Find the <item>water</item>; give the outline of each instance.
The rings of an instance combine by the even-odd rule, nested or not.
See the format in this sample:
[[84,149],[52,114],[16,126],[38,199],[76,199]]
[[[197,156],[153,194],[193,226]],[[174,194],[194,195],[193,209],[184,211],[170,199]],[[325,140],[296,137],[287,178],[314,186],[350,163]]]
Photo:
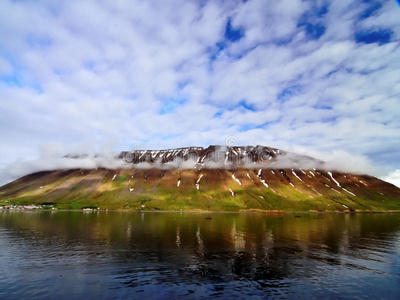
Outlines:
[[161,299],[218,297],[226,299],[243,298],[349,298],[400,298],[400,216],[396,214],[303,216],[223,213],[206,214],[194,213],[57,212],[22,212],[2,211],[0,215],[0,299],[32,298],[83,299],[116,298],[144,298]]

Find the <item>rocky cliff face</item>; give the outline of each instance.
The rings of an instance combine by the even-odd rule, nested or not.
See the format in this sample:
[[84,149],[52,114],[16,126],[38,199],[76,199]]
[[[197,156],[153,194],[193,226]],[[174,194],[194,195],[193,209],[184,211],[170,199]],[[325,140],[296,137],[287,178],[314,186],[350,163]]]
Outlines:
[[[263,163],[267,165],[273,163],[278,157],[287,155],[288,153],[278,149],[262,146],[237,146],[233,147],[225,146],[212,145],[206,148],[200,147],[191,147],[171,149],[161,150],[139,150],[122,152],[119,157],[127,163],[138,164],[146,162],[147,163],[155,163],[168,164],[177,161],[181,162],[188,161],[195,162],[198,167],[200,167],[212,163],[220,164],[221,166],[226,165],[241,166],[250,164]],[[297,159],[306,158],[303,156],[297,156]],[[293,159],[296,159],[296,156],[292,154]]]

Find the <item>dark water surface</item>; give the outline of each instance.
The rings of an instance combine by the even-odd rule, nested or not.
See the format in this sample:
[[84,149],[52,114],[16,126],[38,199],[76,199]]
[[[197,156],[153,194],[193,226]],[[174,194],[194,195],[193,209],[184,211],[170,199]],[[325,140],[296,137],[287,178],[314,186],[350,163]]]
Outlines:
[[276,216],[257,214],[215,213],[211,215],[196,213],[52,212],[22,212],[2,211],[0,215],[0,299],[43,298],[61,299],[82,298],[88,299],[109,298],[191,298],[220,297],[225,299],[244,298],[366,298],[385,298],[400,299],[400,218],[398,214],[303,216],[299,218],[294,215]]

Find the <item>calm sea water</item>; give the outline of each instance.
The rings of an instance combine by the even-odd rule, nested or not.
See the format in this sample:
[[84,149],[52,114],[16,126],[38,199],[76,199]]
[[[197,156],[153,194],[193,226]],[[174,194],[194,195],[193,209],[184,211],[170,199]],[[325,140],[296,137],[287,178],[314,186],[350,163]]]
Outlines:
[[321,216],[303,215],[299,218],[294,215],[276,216],[257,214],[216,213],[212,214],[180,213],[68,212],[20,212],[2,211],[0,215],[0,299],[49,298],[55,299],[144,298],[161,299],[218,297],[226,299],[243,298],[349,298],[385,298],[400,299],[400,215],[395,214],[353,215],[331,215]]

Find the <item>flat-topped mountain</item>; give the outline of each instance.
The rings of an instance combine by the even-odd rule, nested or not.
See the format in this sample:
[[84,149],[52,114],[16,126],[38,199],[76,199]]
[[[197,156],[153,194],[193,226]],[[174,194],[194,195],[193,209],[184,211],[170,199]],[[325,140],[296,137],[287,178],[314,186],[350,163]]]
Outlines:
[[[98,207],[104,209],[185,210],[217,210],[238,211],[245,210],[278,211],[387,211],[400,210],[400,189],[373,176],[347,173],[327,169],[323,161],[273,148],[261,146],[234,146],[210,146],[206,148],[192,147],[162,150],[146,150],[124,151],[115,158],[119,163],[117,168],[82,169],[78,168],[38,172],[18,179],[0,188],[0,205],[7,207],[13,204],[51,204],[59,208],[76,209],[87,207]],[[62,159],[80,159],[80,155],[69,154]]]

